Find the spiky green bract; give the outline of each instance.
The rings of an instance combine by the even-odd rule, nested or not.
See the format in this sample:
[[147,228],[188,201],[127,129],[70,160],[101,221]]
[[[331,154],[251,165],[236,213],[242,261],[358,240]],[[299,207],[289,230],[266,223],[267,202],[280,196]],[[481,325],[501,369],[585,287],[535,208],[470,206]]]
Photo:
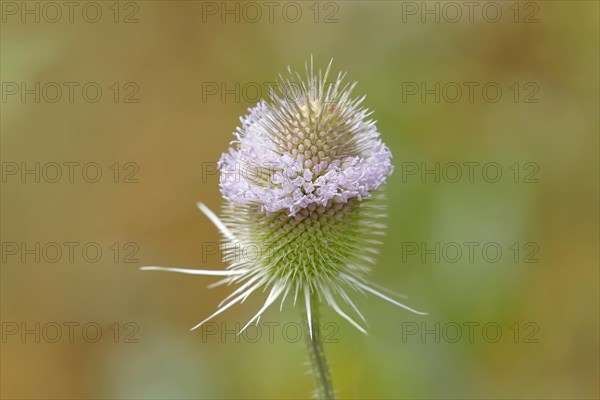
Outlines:
[[246,281],[251,278],[256,279],[255,285],[270,285],[275,294],[281,291],[282,303],[290,293],[296,299],[308,289],[310,295],[316,295],[337,309],[336,297],[340,298],[355,308],[347,293],[348,289],[363,291],[355,282],[364,282],[364,276],[368,271],[368,265],[374,263],[381,237],[384,233],[385,206],[382,201],[384,195],[380,192],[370,198],[360,201],[354,198],[345,203],[328,202],[326,206],[312,205],[291,216],[284,210],[273,213],[261,211],[258,205],[240,205],[226,203],[223,208],[222,221],[230,227],[235,240],[224,239],[225,259],[233,268],[248,272],[225,279],[229,283]]

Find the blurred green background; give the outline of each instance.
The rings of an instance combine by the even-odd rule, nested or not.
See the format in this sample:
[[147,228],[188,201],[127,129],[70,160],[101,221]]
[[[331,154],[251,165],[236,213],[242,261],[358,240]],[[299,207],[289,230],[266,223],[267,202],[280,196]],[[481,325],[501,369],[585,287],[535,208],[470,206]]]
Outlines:
[[[330,311],[324,310],[324,320],[337,323],[336,342],[326,344],[335,387],[342,398],[598,398],[599,356],[598,190],[599,8],[595,1],[497,2],[503,14],[496,23],[494,10],[478,2],[471,22],[464,3],[460,19],[442,2],[299,2],[283,14],[286,3],[276,3],[271,23],[265,3],[260,3],[264,15],[255,22],[254,10],[240,8],[240,21],[223,11],[245,6],[236,2],[142,1],[120,2],[77,3],[71,23],[64,5],[61,18],[38,2],[40,22],[22,12],[26,6],[35,10],[35,2],[2,2],[1,51],[1,155],[4,170],[1,198],[2,239],[1,294],[1,396],[8,399],[175,398],[306,398],[312,390],[302,341],[283,340],[281,325],[299,321],[298,311],[288,305],[281,314],[273,307],[262,320],[280,323],[272,344],[264,337],[255,342],[188,330],[211,313],[231,288],[206,289],[216,279],[138,271],[141,264],[224,268],[217,255],[207,256],[203,244],[219,241],[217,230],[194,206],[199,199],[217,211],[221,202],[217,176],[203,173],[203,163],[215,163],[228,146],[239,117],[255,102],[253,87],[272,81],[289,65],[301,71],[311,54],[323,68],[333,58],[333,70],[349,71],[349,79],[359,81],[355,94],[366,95],[382,136],[394,154],[396,169],[388,184],[389,230],[372,280],[409,297],[405,303],[431,313],[426,317],[415,316],[371,296],[356,298],[369,322],[369,336],[364,336]],[[464,177],[457,183],[403,174],[402,166],[494,161],[502,167],[502,180],[491,184],[476,174],[472,184]],[[457,102],[405,95],[412,81],[434,87],[435,82],[496,82],[504,91],[499,102],[486,101],[477,89],[472,103],[464,96]],[[104,174],[98,183],[87,183],[77,171],[72,184],[65,177],[56,183],[8,174],[9,167],[27,163],[99,163]],[[498,243],[504,256],[493,264],[476,253],[474,261],[406,255],[405,244]],[[78,82],[72,103],[65,92],[55,104],[51,85],[36,104],[34,95],[9,94],[24,82],[31,89],[36,84]],[[55,263],[50,254],[22,257],[23,243],[31,248],[36,244],[78,242],[72,263],[65,254]],[[259,295],[215,318],[219,328],[247,322],[262,302]],[[511,167],[516,161],[522,174],[526,163],[535,163],[537,183],[514,182]],[[104,250],[100,262],[85,261],[80,248],[91,241]],[[96,104],[82,98],[81,87],[95,81],[104,91]],[[207,82],[233,89],[238,81],[241,95],[208,95]],[[82,327],[91,322],[103,330],[96,344],[82,335]],[[536,263],[525,263],[523,245],[537,244]],[[62,327],[62,337],[53,344],[53,323]],[[510,246],[517,241],[522,251],[515,262]],[[453,323],[462,327],[462,336],[454,343]],[[97,8],[103,12],[97,23],[88,22]],[[532,87],[539,89],[531,102],[524,102]],[[439,9],[439,23],[424,8]],[[467,323],[474,323],[474,338],[469,341]],[[76,323],[72,341],[65,323]],[[496,325],[503,329],[496,343],[492,339]],[[131,171],[138,183],[122,182]],[[303,12],[298,22],[292,22],[297,7]],[[21,329],[37,330],[41,340]],[[113,183],[115,162],[120,183]],[[520,90],[514,102],[514,82]],[[10,243],[20,246],[14,256]]]

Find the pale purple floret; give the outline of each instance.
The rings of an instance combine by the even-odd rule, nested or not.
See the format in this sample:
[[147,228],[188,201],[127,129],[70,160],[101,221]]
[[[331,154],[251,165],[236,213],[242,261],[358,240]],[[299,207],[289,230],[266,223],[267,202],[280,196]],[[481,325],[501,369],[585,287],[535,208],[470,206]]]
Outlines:
[[[268,105],[262,100],[256,107],[249,109],[249,114],[241,119],[242,125],[235,134],[237,138],[229,152],[223,154],[219,162],[221,172],[220,185],[222,196],[229,201],[240,204],[256,203],[260,205],[263,211],[274,212],[287,209],[290,216],[312,203],[325,206],[329,201],[346,203],[348,199],[369,197],[369,192],[378,189],[393,171],[391,151],[381,140],[373,122],[361,120],[357,121],[351,134],[335,136],[339,142],[356,142],[359,150],[354,156],[342,155],[327,162],[314,158],[306,160],[303,153],[293,155],[291,151],[284,150],[273,141],[268,122],[273,119]],[[256,171],[261,171],[265,176],[260,179]],[[355,116],[365,114],[357,110]],[[333,142],[330,147],[336,147],[338,143]]]

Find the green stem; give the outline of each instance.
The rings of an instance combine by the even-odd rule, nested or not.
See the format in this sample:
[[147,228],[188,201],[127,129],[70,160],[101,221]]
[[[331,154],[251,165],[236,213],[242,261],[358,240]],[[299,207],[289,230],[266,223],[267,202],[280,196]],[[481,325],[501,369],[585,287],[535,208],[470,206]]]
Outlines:
[[316,392],[318,400],[330,400],[334,399],[334,393],[332,385],[326,357],[322,341],[320,337],[319,316],[319,304],[315,295],[311,297],[311,314],[312,338],[310,334],[310,329],[308,325],[308,320],[306,310],[302,319],[304,322],[304,331],[305,341],[307,349],[309,361],[316,388]]

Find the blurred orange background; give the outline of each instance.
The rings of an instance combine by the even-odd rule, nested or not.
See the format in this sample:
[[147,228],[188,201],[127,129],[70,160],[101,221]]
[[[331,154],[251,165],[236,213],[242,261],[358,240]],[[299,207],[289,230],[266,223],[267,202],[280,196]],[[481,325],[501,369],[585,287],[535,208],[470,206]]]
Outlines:
[[[215,318],[217,334],[188,330],[211,313],[232,288],[205,288],[217,279],[138,271],[143,264],[223,269],[219,256],[207,253],[207,244],[218,243],[218,231],[194,206],[200,200],[217,212],[221,203],[217,177],[210,169],[228,147],[240,117],[256,102],[256,86],[263,89],[290,65],[301,72],[311,55],[324,68],[332,57],[334,71],[348,71],[348,80],[359,81],[355,95],[366,95],[383,138],[393,151],[396,170],[388,182],[389,230],[372,280],[409,297],[405,303],[430,313],[426,318],[412,315],[372,296],[356,298],[370,324],[367,337],[326,309],[323,320],[336,324],[335,343],[325,344],[339,398],[599,398],[598,148],[599,70],[599,5],[590,1],[477,2],[470,21],[466,4],[457,1],[460,17],[444,2],[357,1],[276,3],[271,22],[266,3],[258,3],[260,18],[245,3],[180,1],[76,2],[70,22],[67,6],[58,1],[61,16],[47,3],[6,2],[2,3],[1,48],[2,267],[1,280],[1,396],[8,399],[307,398],[312,389],[302,341],[283,339],[282,325],[299,321],[299,311],[288,304],[281,313],[274,307],[263,320],[279,324],[271,344],[264,334],[256,343],[223,331],[245,323],[262,303],[255,297]],[[422,252],[429,248],[463,242],[496,243],[504,252],[499,262],[489,262],[478,250],[472,263],[464,254],[457,262],[438,251],[439,260]],[[440,170],[445,166],[472,162],[498,164],[503,174],[496,184],[486,181],[478,168],[472,183],[464,177],[454,184]],[[473,102],[465,94],[454,103],[451,83],[477,82]],[[52,184],[52,166],[79,163],[71,183],[65,176]],[[92,162],[103,174],[95,184],[85,181],[81,167]],[[494,103],[480,89],[490,81],[502,89],[502,97]],[[440,178],[420,174],[439,163]],[[58,243],[64,254],[56,260],[48,243]],[[22,169],[35,167],[39,163],[39,184],[34,172],[22,178]],[[77,242],[71,262],[63,243]],[[416,254],[407,253],[407,242],[422,246]],[[73,101],[69,100],[66,82],[74,82]],[[422,95],[422,82],[435,93]],[[53,344],[57,324],[63,335]],[[474,328],[473,341],[467,336],[470,323]],[[463,336],[454,341],[456,324]],[[58,97],[53,81],[64,90]]]

